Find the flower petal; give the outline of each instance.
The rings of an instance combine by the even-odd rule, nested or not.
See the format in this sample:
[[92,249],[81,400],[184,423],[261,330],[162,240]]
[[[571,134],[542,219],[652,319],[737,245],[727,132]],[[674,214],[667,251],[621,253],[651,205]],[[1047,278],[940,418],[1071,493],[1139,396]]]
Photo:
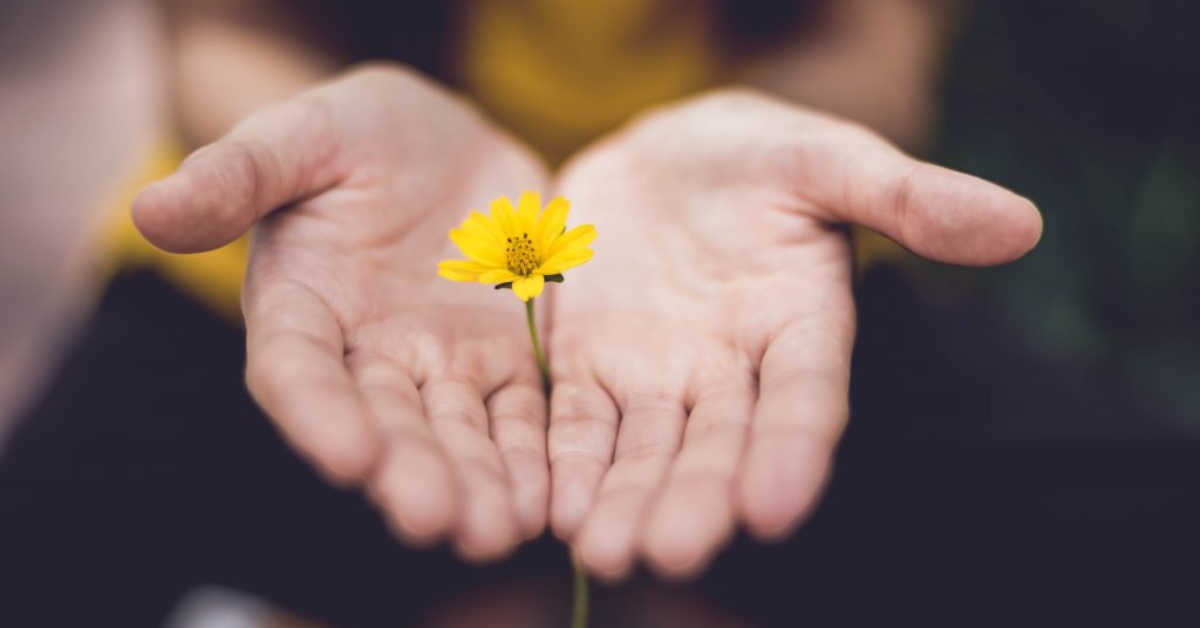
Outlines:
[[519,234],[517,220],[511,201],[506,197],[502,196],[493,200],[490,205],[491,214],[493,219],[503,234],[504,238],[512,237]]
[[569,202],[560,196],[550,200],[538,221],[533,233],[534,244],[540,258],[545,259],[551,244],[555,238],[562,235],[569,209]]
[[480,274],[489,270],[486,266],[473,261],[463,260],[452,259],[439,262],[438,267],[438,272],[439,276],[452,281],[469,282],[477,281]]
[[544,277],[541,275],[535,275],[528,277],[519,277],[513,281],[512,289],[517,296],[523,301],[527,301],[538,296],[542,293],[544,286]]
[[503,248],[505,241],[505,235],[498,225],[492,218],[478,211],[472,211],[459,227],[466,231],[478,233],[485,236],[493,241],[498,247]]
[[507,269],[489,269],[479,275],[478,280],[480,283],[495,284],[514,281],[520,277]]
[[580,247],[585,247],[595,239],[596,235],[596,228],[592,225],[582,225],[571,229],[552,241],[545,257],[548,260],[557,254],[564,251],[569,248]]
[[471,231],[466,231],[458,228],[450,230],[449,237],[462,251],[465,255],[473,260],[491,267],[506,267],[506,259],[504,251],[488,238]]
[[593,258],[593,251],[589,249],[584,248],[582,249],[572,249],[560,252],[545,262],[537,269],[534,272],[539,274],[550,275],[561,273],[566,270],[583,264]]
[[539,192],[526,190],[522,194],[518,201],[517,212],[517,225],[520,233],[528,234],[531,238],[534,233],[534,229],[541,207],[540,200],[540,196]]

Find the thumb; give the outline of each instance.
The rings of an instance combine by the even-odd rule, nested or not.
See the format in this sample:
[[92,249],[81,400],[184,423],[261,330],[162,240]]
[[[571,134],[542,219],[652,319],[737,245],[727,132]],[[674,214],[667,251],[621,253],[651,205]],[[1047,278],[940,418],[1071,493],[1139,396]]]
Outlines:
[[191,253],[214,249],[232,241],[249,229],[258,219],[277,208],[317,193],[334,184],[339,178],[332,165],[338,145],[328,105],[310,96],[306,101],[298,99],[264,109],[247,118],[223,138],[192,153],[174,174],[145,188],[134,200],[132,214],[135,225],[151,243],[169,252]]
[[923,257],[944,262],[968,265],[991,265],[1015,260],[1031,250],[1041,237],[1042,217],[1031,201],[983,179],[913,159],[874,134],[848,124],[827,136],[831,141],[805,160],[796,176],[802,180],[805,197],[834,221],[857,223],[879,231]]

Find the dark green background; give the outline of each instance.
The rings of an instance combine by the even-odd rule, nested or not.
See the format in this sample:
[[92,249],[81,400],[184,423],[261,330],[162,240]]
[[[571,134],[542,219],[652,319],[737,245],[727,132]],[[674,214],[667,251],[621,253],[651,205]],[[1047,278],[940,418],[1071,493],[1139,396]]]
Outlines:
[[[1045,215],[1045,232],[1039,246],[1027,258],[1003,268],[980,271],[922,265],[935,299],[979,298],[998,313],[1032,357],[1075,377],[1113,401],[1096,407],[1093,416],[1062,417],[1064,428],[1102,433],[1167,429],[1200,435],[1200,177],[1200,48],[1197,44],[1200,13],[1195,2],[1071,1],[976,2],[954,53],[945,86],[944,121],[933,160],[1004,183],[1034,200]],[[1045,425],[1014,425],[1017,430],[1055,429]]]

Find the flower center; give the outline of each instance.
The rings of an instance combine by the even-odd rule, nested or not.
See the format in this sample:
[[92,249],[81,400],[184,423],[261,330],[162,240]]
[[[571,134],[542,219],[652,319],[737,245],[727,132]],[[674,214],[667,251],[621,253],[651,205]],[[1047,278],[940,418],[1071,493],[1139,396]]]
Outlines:
[[527,233],[523,233],[519,236],[507,238],[506,251],[507,268],[516,275],[529,276],[540,264],[534,246]]

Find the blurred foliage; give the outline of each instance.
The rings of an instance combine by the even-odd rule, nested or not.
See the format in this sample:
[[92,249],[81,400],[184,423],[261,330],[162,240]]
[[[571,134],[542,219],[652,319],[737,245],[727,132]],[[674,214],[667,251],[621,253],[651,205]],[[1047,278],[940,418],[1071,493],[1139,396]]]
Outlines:
[[[1017,263],[983,272],[977,289],[1042,358],[1063,367],[1093,371],[1148,416],[1200,433],[1200,154],[1200,58],[1194,26],[1200,22],[1200,4],[1188,1],[1130,2],[1110,0],[1012,1],[976,2],[956,48],[945,83],[944,122],[934,158],[939,162],[1001,182],[1036,201],[1045,216],[1045,235],[1035,252]],[[964,270],[927,268],[944,285],[962,284]]]

